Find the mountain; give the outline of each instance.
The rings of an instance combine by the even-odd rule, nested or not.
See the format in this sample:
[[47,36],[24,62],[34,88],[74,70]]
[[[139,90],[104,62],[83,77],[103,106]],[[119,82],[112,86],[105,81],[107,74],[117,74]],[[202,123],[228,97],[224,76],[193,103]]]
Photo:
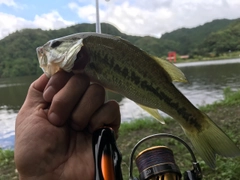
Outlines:
[[[222,53],[226,52],[230,52],[239,51],[240,49],[240,19],[236,19],[238,20],[235,20],[226,27],[228,28],[224,28],[218,31],[213,32],[203,40],[202,44],[199,47],[200,50],[205,51],[205,53],[210,52],[214,52],[217,56]],[[198,54],[201,52],[197,52]]]
[[175,50],[177,51],[181,54],[187,54],[193,49],[198,47],[198,45],[202,43],[204,39],[210,35],[211,33],[216,32],[220,30],[223,30],[227,28],[229,24],[233,23],[233,21],[231,20],[226,19],[222,19],[220,20],[215,20],[211,22],[206,23],[206,24],[198,26],[194,28],[183,28],[173,31],[169,33],[165,33],[161,38],[161,40],[170,40],[175,42],[179,44],[179,48]]
[[[48,40],[80,32],[95,32],[95,24],[77,24],[79,25],[72,26],[58,30],[54,30],[44,31],[40,29],[24,29],[11,34],[0,41],[0,77],[8,77],[19,76],[40,74],[41,70],[39,67],[36,54],[36,47],[40,46],[47,42]],[[128,39],[131,42],[135,41],[135,39],[139,39],[141,37],[129,36],[123,34],[118,30],[114,27],[108,24],[102,24],[102,32],[114,35],[121,36]]]
[[[166,57],[169,51],[176,51],[179,55],[188,54],[192,56],[199,55],[203,56],[213,52],[217,55],[229,51],[240,51],[240,19],[231,20],[223,19],[221,20],[216,20],[194,28],[182,28],[169,33],[165,33],[161,38],[156,38],[148,36],[143,37],[137,36],[132,36],[122,33],[112,25],[104,23],[101,24],[102,32],[122,37],[150,54],[162,57]],[[52,30],[44,31],[40,29],[24,29],[11,34],[0,41],[0,77],[9,77],[16,76],[33,75],[42,73],[41,69],[39,68],[36,53],[36,47],[40,46],[47,42],[48,40],[76,33],[81,32],[95,32],[95,24],[90,24],[84,23],[57,30]]]

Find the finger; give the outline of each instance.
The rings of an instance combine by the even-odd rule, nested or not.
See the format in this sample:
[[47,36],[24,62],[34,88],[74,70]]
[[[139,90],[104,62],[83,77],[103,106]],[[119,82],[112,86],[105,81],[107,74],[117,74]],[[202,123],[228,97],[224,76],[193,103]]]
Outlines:
[[35,81],[34,81],[30,87],[30,90],[32,88],[38,91],[43,92],[43,91],[47,84],[49,80],[49,78],[44,74],[43,74]]
[[76,107],[72,115],[72,120],[71,125],[73,129],[78,130],[82,130],[86,128],[89,122],[89,121],[95,112],[104,104],[105,98],[105,91],[103,87],[97,84],[91,84],[85,93],[81,100]]
[[121,121],[121,117],[118,103],[115,101],[109,101],[100,108],[92,117],[89,123],[89,131],[92,133],[96,130],[105,126],[108,126],[111,127],[114,131],[116,135],[120,126]]
[[40,105],[38,104],[43,103],[42,92],[43,94],[44,89],[47,84],[49,80],[45,74],[42,75],[30,85],[27,96],[25,100],[24,107],[25,105],[33,107],[36,105]]
[[54,96],[59,90],[63,88],[68,81],[73,75],[72,73],[68,73],[63,71],[58,71],[60,72],[55,73],[50,79],[44,91],[43,96],[44,100],[47,102],[51,102]]
[[[25,120],[28,117],[34,112],[39,109],[45,109],[47,106],[42,96],[44,89],[47,84],[49,79],[47,77],[45,74],[43,74],[36,80],[31,84],[28,91],[27,96],[22,107],[21,108],[16,119],[16,126],[21,122]],[[25,117],[23,118],[17,118],[19,117]]]
[[71,77],[65,86],[59,91],[55,95],[52,100],[52,101],[48,114],[48,118],[51,123],[57,126],[60,126],[64,124],[70,116],[74,108],[83,94],[84,94],[90,83],[88,77],[84,75],[80,74],[79,75],[75,75]]

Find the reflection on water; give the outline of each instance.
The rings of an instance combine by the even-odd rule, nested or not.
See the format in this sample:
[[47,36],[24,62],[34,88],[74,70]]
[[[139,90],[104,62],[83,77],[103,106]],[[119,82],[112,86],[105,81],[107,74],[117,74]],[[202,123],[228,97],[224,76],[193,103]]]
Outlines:
[[4,108],[16,111],[18,111],[20,107],[24,101],[28,88],[32,81],[38,77],[32,76],[28,76],[30,77],[26,77],[8,78],[1,78],[0,81],[0,107],[4,107]]
[[17,113],[16,111],[10,109],[6,106],[1,106],[0,109],[0,147],[4,147],[5,148],[9,147],[13,147],[15,131],[14,130],[15,124],[15,120]]
[[144,111],[137,105],[132,101],[126,98],[123,98],[121,102],[119,103],[120,105],[121,117],[122,121],[130,121],[134,119],[138,119],[144,117],[150,117],[150,115],[145,111]]
[[[240,89],[240,82],[239,84],[240,74],[239,72],[240,68],[240,59],[233,60],[206,62],[187,63],[181,64],[177,64],[181,69],[183,71],[189,82],[190,83],[177,83],[175,84],[186,97],[195,105],[203,105],[211,103],[215,101],[223,98],[223,88],[229,87],[235,90]],[[21,106],[24,100],[29,86],[37,77],[23,77],[19,78],[1,78],[0,81],[0,147],[7,148],[13,148],[14,142],[14,130],[15,120],[17,113]],[[122,121],[129,121],[133,119],[144,117],[149,115],[145,112],[133,102],[119,95],[109,92],[108,95],[108,99],[114,99],[120,102],[120,106]],[[230,62],[229,64],[225,64],[226,62]]]
[[234,90],[240,89],[240,82],[239,84],[240,75],[239,71],[240,69],[240,59],[235,59],[234,62],[238,61],[239,63],[230,64],[223,64],[224,61],[219,61],[219,64],[212,64],[216,61],[211,61],[205,66],[201,65],[195,66],[189,66],[190,63],[186,63],[185,66],[180,65],[180,68],[188,79],[189,83],[179,83],[175,85],[182,91],[185,96],[189,98],[191,102],[195,105],[201,105],[210,104],[217,100],[223,99],[223,88],[229,87]]
[[32,81],[38,77],[30,76],[32,77],[28,77],[6,78],[1,78],[0,81],[0,147],[5,148],[12,148],[14,143],[15,131],[15,120],[18,112],[24,100],[29,86]]

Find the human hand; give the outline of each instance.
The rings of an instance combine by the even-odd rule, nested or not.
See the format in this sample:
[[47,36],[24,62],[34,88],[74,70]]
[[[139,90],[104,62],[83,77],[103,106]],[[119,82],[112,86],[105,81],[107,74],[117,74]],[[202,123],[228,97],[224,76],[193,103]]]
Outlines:
[[59,72],[49,79],[44,75],[31,84],[25,101],[17,116],[16,123],[15,158],[16,167],[19,173],[20,179],[25,180],[33,179],[38,180],[42,179],[47,180],[59,180],[94,179],[94,161],[92,151],[92,132],[106,125],[113,128],[116,134],[120,125],[120,118],[119,105],[114,101],[110,101],[104,104],[105,98],[105,92],[102,86],[94,84],[90,85],[89,80],[85,75],[73,75],[69,73]]

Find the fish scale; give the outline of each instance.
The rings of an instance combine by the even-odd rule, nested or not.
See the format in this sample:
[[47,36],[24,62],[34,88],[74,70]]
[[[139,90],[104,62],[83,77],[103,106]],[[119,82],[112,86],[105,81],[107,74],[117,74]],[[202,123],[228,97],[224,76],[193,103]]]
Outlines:
[[240,150],[216,124],[205,114],[192,105],[190,101],[175,87],[172,81],[187,82],[184,74],[175,66],[169,62],[150,55],[138,48],[122,38],[104,34],[90,33],[79,33],[51,40],[44,45],[37,48],[37,53],[40,66],[47,76],[51,76],[60,69],[64,70],[68,72],[80,73],[84,72],[89,76],[92,81],[100,84],[106,88],[121,94],[135,102],[161,122],[162,120],[158,112],[158,109],[166,113],[178,121],[187,136],[198,153],[209,166],[215,168],[215,155],[218,154],[227,157],[234,157],[240,155]]
[[[128,43],[120,40],[113,44],[111,40],[107,39],[104,43],[101,42],[101,38],[95,38],[91,36],[84,39],[83,43],[89,52],[88,53],[93,55],[89,63],[89,64],[94,64],[95,69],[94,69],[98,77],[97,81],[101,81],[104,85],[106,87],[113,90],[117,89],[121,89],[122,93],[127,97],[135,100],[135,102],[148,106],[152,108],[161,109],[168,114],[174,114],[168,110],[177,112],[177,114],[181,116],[189,123],[194,125],[199,130],[201,129],[201,125],[197,122],[196,118],[192,118],[193,115],[191,113],[187,112],[186,108],[173,100],[181,98],[182,94],[176,89],[174,85],[163,82],[169,82],[169,78],[165,72],[166,71],[161,70],[158,65],[155,61],[151,61],[151,57],[150,57],[143,52],[136,54],[138,55],[133,56],[138,49],[133,46],[129,49]],[[90,75],[92,74],[92,68],[87,65],[85,68],[85,72]],[[169,107],[164,109],[163,110],[161,101],[164,101]],[[128,50],[128,52],[126,56],[118,55]],[[110,51],[114,51],[117,55],[112,55]],[[144,67],[137,69],[132,68],[137,66]],[[164,91],[160,90],[162,89],[168,89],[168,92]],[[186,98],[184,103],[190,103]],[[113,77],[111,72],[112,70],[115,74]],[[138,59],[142,59],[145,61],[140,61],[140,64]],[[173,90],[175,94],[170,94]],[[160,89],[159,85],[164,86]],[[151,69],[151,72],[150,72],[146,69]],[[166,85],[171,86],[165,88]],[[149,92],[147,96],[145,92]],[[109,83],[110,81],[114,88]],[[97,60],[101,58],[101,61]],[[114,77],[117,79],[112,79]],[[130,75],[134,74],[134,76]],[[123,82],[125,83],[118,83]]]

